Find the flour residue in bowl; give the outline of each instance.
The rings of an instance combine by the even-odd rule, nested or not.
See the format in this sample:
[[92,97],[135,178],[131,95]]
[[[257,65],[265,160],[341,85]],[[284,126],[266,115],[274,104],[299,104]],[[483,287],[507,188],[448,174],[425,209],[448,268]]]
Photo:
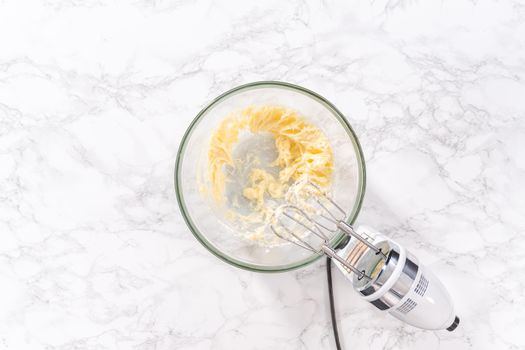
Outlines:
[[252,106],[234,112],[224,118],[212,134],[208,154],[208,170],[209,190],[216,204],[226,208],[226,217],[246,232],[246,238],[267,243],[274,236],[266,229],[277,206],[290,198],[290,187],[299,183],[311,182],[327,191],[331,185],[333,168],[333,152],[329,141],[322,131],[293,110],[279,106]]

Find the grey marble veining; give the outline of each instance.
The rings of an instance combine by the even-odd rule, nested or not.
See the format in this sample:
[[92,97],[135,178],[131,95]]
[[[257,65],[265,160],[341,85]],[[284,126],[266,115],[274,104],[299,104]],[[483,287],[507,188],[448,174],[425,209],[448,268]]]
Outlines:
[[178,144],[187,125],[206,102],[235,85],[257,80],[281,80],[303,85],[327,97],[348,117],[361,141],[367,161],[368,181],[366,200],[358,221],[375,227],[409,247],[443,279],[454,299],[462,322],[457,332],[428,332],[405,325],[359,300],[341,275],[333,273],[343,347],[349,349],[521,349],[525,347],[525,155],[525,4],[518,1],[263,1],[94,1],[54,0],[27,2],[2,0],[0,10],[0,349],[144,349],[334,349],[330,326],[323,260],[296,272],[268,275],[238,270],[214,258],[191,235],[178,212],[173,185],[173,167]]

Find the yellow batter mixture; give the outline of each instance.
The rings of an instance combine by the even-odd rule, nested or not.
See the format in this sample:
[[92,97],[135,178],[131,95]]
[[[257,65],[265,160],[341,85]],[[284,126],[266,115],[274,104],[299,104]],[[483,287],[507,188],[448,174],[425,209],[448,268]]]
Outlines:
[[275,145],[277,152],[277,158],[270,164],[265,166],[278,167],[278,172],[273,175],[261,167],[252,167],[247,184],[242,191],[243,197],[249,201],[255,213],[270,213],[266,200],[283,198],[289,186],[300,181],[310,181],[324,189],[328,189],[331,183],[333,167],[333,155],[329,141],[322,131],[292,110],[278,106],[252,106],[239,111],[235,112],[225,118],[213,133],[208,154],[208,172],[212,196],[218,204],[225,204],[225,186],[227,181],[237,181],[228,177],[225,171],[225,167],[233,168],[243,166],[234,160],[232,155],[234,148],[238,142],[240,132],[247,131],[255,134],[264,132],[272,135],[275,140]]

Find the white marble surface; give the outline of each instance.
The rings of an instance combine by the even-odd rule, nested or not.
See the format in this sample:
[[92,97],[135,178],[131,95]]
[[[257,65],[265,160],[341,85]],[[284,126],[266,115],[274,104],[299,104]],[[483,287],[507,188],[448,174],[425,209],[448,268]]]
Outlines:
[[304,85],[326,96],[346,114],[362,141],[369,174],[366,201],[358,221],[376,227],[407,245],[443,279],[455,300],[462,323],[456,332],[428,332],[406,326],[359,300],[339,274],[333,274],[344,349],[523,349],[525,345],[525,128],[525,5],[515,1],[208,1],[180,1],[50,0],[39,2],[1,0],[0,5],[0,349],[142,349],[334,349],[330,327],[323,261],[301,271],[270,275],[237,270],[211,256],[189,233],[176,206],[172,175],[176,150],[187,124],[207,101],[231,87],[255,80],[276,79]]

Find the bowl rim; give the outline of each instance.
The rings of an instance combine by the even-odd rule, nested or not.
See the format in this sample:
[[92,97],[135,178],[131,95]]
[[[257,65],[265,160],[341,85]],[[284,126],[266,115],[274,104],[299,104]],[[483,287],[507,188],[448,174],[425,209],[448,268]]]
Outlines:
[[[322,257],[324,255],[313,253],[307,257],[296,262],[284,265],[272,266],[268,266],[249,263],[236,259],[224,253],[215,247],[197,228],[193,222],[186,207],[182,190],[182,185],[179,180],[187,142],[193,131],[197,125],[213,107],[230,96],[244,91],[259,88],[272,87],[288,89],[301,93],[314,99],[326,107],[340,122],[350,138],[356,151],[359,177],[358,182],[358,190],[356,203],[346,221],[349,225],[354,223],[360,211],[363,201],[366,185],[366,171],[364,157],[361,146],[355,133],[350,124],[341,112],[330,102],[322,96],[304,87],[286,82],[285,81],[258,81],[245,84],[235,87],[221,94],[210,102],[203,108],[200,111],[192,121],[186,130],[180,142],[176,157],[174,173],[174,182],[177,201],[184,220],[194,237],[208,250],[214,255],[220,259],[232,265],[245,270],[260,272],[281,272],[288,271],[300,268],[310,264]],[[340,231],[331,242],[332,247],[336,247],[345,239],[345,235]]]

